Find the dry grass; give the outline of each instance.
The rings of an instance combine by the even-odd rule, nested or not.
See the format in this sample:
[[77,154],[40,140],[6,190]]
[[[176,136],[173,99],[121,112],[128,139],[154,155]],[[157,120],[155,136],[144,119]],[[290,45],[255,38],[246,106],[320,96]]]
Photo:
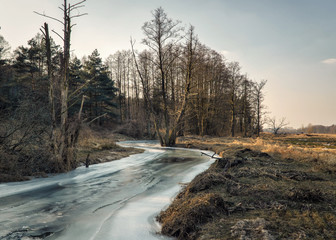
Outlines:
[[[120,134],[114,134],[113,132],[106,129],[93,129],[85,126],[80,132],[79,140],[77,148],[77,166],[85,165],[87,157],[89,153],[90,164],[94,164],[119,159],[134,154],[142,152],[140,149],[128,148],[122,148],[115,144],[116,141],[128,140],[131,139]],[[0,182],[22,181],[31,179],[33,177],[45,177],[51,173],[57,173],[55,166],[53,161],[47,161],[51,159],[51,157],[46,147],[41,151],[34,150],[32,153],[35,155],[31,156],[13,154],[9,154],[0,147]]]
[[116,145],[116,141],[133,140],[132,138],[119,134],[114,133],[106,129],[93,129],[88,127],[84,127],[80,133],[78,145],[78,158],[79,164],[85,164],[86,159],[89,153],[90,164],[95,164],[118,159],[129,156],[129,155],[143,152],[142,150],[133,148],[124,148]]
[[[336,136],[324,136],[290,135],[274,137],[267,135],[257,139],[233,138],[214,138],[206,137],[202,138],[191,136],[179,140],[179,144],[188,146],[214,150],[224,158],[217,161],[205,172],[197,176],[178,196],[170,208],[161,214],[166,217],[162,219],[163,226],[168,225],[170,229],[181,228],[182,222],[187,221],[196,222],[195,228],[191,229],[186,236],[179,239],[333,239],[336,235],[336,204],[334,200],[336,196],[336,172],[332,170],[335,163],[335,149],[323,147],[326,142],[331,145],[335,142]],[[199,217],[188,210],[193,208],[194,201],[210,194],[216,195],[224,204],[217,213],[207,217],[207,221],[199,222],[191,219]],[[305,142],[313,143],[306,146]]]
[[276,157],[291,159],[304,162],[315,162],[313,167],[317,170],[321,170],[327,172],[327,173],[336,172],[336,135],[318,134],[311,135],[305,134],[293,134],[274,136],[275,135],[265,133],[259,138],[218,138],[189,136],[189,137],[179,139],[178,143],[182,144],[187,147],[198,147],[202,149],[211,149],[222,156],[241,148],[241,147],[248,148],[257,151],[264,152]]
[[195,196],[189,197],[188,193],[184,198],[180,197],[175,200],[169,209],[161,214],[158,219],[159,221],[163,223],[162,229],[162,233],[171,236],[175,237],[179,239],[195,239],[200,225],[204,224],[210,221],[215,217],[226,213],[227,211],[224,200],[219,194],[215,193],[202,193]]

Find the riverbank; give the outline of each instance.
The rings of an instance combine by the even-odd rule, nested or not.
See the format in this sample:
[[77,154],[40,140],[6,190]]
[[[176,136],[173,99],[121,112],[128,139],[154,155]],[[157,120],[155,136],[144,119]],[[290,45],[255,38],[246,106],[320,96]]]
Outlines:
[[125,148],[120,146],[115,143],[122,141],[135,140],[134,138],[103,129],[95,130],[87,128],[81,132],[78,145],[78,165],[85,165],[88,154],[89,154],[89,164],[96,164],[116,160],[129,156],[133,154],[142,153],[143,150],[135,148]]
[[[143,150],[134,148],[125,148],[117,145],[116,142],[120,141],[133,140],[133,138],[120,134],[115,133],[107,129],[93,129],[85,126],[80,133],[77,150],[77,167],[87,164],[87,157],[89,165],[96,164],[116,160],[135,154],[143,152]],[[17,160],[11,156],[6,159],[6,156],[1,156],[0,161],[0,183],[20,181],[25,181],[37,177],[47,177],[48,175],[53,173],[48,172],[48,166],[41,156],[41,161],[32,163],[33,162],[27,161]]]
[[197,137],[193,136],[180,138],[177,143],[182,146],[213,150],[221,156],[209,169],[198,176],[180,192],[172,204],[157,217],[162,225],[162,233],[180,239],[333,239],[336,234],[336,204],[334,200],[336,196],[336,156],[335,152],[336,138],[331,135],[285,135],[274,137],[269,134],[257,139]]

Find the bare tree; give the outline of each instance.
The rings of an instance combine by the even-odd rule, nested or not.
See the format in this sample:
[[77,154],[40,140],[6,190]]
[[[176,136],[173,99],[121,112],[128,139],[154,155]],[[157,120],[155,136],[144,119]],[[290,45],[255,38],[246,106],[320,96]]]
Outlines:
[[267,82],[266,80],[262,80],[262,81],[258,83],[258,82],[254,84],[253,89],[254,100],[255,104],[256,124],[256,133],[258,137],[259,137],[262,127],[262,117],[264,114],[263,110],[264,108],[263,102],[264,100],[264,95],[263,90]]
[[277,121],[276,117],[272,117],[274,118],[268,118],[267,122],[270,127],[272,130],[273,134],[277,135],[281,129],[289,125],[289,124],[290,123],[286,122],[286,118],[284,117],[278,120]]
[[248,133],[251,129],[251,104],[251,99],[250,101],[251,95],[251,89],[253,85],[253,84],[245,75],[242,85],[242,104],[241,123],[242,127],[241,128],[242,133],[243,131],[243,136],[246,137],[248,136]]
[[238,62],[233,62],[229,64],[230,77],[229,80],[230,103],[231,115],[231,136],[234,137],[235,135],[236,122],[236,118],[237,110],[236,111],[237,99],[238,91],[240,87],[243,80],[243,77],[240,72],[241,67],[240,67]]
[[142,28],[144,33],[146,37],[142,42],[152,50],[155,56],[152,61],[156,68],[159,74],[158,84],[160,87],[160,92],[162,99],[162,112],[163,116],[164,130],[163,135],[160,131],[161,122],[159,118],[155,116],[156,129],[161,145],[168,146],[174,144],[170,142],[170,118],[168,106],[168,94],[167,87],[169,82],[167,78],[169,69],[172,67],[173,62],[169,55],[172,49],[181,38],[180,33],[182,29],[178,26],[180,21],[174,21],[168,17],[164,11],[161,7],[154,10],[153,15],[153,19],[150,21],[145,23]]
[[[61,104],[60,115],[60,132],[58,135],[55,131],[53,126],[52,139],[56,139],[53,145],[53,150],[56,155],[61,170],[67,171],[75,167],[75,162],[74,149],[72,149],[76,144],[79,132],[79,122],[70,124],[68,121],[68,106],[69,98],[68,94],[69,90],[69,73],[71,32],[72,28],[76,24],[72,24],[72,19],[82,16],[87,14],[71,14],[84,6],[83,4],[86,0],[81,1],[73,4],[68,4],[67,0],[64,0],[63,4],[60,8],[63,14],[63,18],[62,20],[43,14],[36,12],[35,13],[63,24],[63,36],[54,31],[52,31],[61,38],[63,42],[63,53],[61,57],[61,65],[60,84],[59,86],[61,95],[60,100]],[[51,108],[54,108],[54,99],[55,97],[53,89],[54,88],[52,79],[49,79],[50,88],[49,95],[49,99]],[[44,30],[47,46],[49,43],[49,48],[47,51],[47,56],[50,52],[50,43],[48,25],[45,23]],[[49,58],[48,78],[52,78],[50,66],[50,59]],[[52,109],[52,119],[55,115],[54,109]],[[53,124],[56,122],[53,118]]]
[[0,66],[3,63],[8,56],[10,48],[9,44],[8,43],[4,38],[4,37],[0,35]]
[[185,58],[186,60],[184,64],[185,72],[185,81],[183,93],[183,98],[181,106],[178,110],[172,126],[170,132],[168,145],[175,145],[176,139],[176,135],[180,127],[180,125],[185,114],[186,109],[189,101],[189,97],[191,89],[191,85],[193,77],[194,70],[195,64],[195,54],[197,46],[198,40],[194,32],[194,28],[191,24],[190,26],[187,35],[186,45]]

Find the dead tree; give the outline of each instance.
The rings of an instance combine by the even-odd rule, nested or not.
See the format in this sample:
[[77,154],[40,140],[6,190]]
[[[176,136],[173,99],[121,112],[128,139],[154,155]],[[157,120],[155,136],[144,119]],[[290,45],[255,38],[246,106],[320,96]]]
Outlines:
[[47,66],[49,85],[49,107],[51,119],[51,126],[50,141],[51,141],[50,145],[52,154],[55,155],[57,151],[57,143],[56,134],[57,136],[56,130],[57,126],[56,125],[56,120],[55,99],[55,79],[54,79],[52,63],[51,58],[51,42],[48,24],[44,23],[43,29],[41,29],[42,34],[43,33],[45,41],[46,47],[47,62]]
[[[61,20],[47,15],[35,12],[37,14],[61,23],[63,27],[63,36],[54,31],[53,32],[61,38],[63,42],[63,53],[61,57],[61,66],[60,83],[58,87],[60,88],[60,99],[61,107],[59,133],[57,134],[55,129],[56,119],[54,101],[55,98],[51,63],[50,58],[48,65],[48,74],[50,87],[49,88],[49,102],[51,109],[53,129],[52,131],[53,147],[53,151],[56,156],[60,170],[61,171],[68,171],[75,167],[74,147],[78,138],[80,124],[80,120],[73,122],[70,126],[68,119],[68,106],[69,98],[68,94],[69,90],[69,72],[71,32],[72,28],[76,24],[72,24],[72,19],[85,15],[87,13],[71,15],[76,10],[85,6],[83,4],[86,0],[81,1],[73,4],[68,4],[67,0],[64,0],[63,4],[60,8],[63,14],[63,19]],[[46,23],[44,26],[44,33],[46,41],[47,51],[47,58],[50,57],[50,42],[48,26]]]

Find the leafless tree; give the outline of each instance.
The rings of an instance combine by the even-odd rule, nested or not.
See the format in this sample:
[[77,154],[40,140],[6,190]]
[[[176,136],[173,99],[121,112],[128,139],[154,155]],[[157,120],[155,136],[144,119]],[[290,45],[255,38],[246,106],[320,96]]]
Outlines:
[[[157,134],[160,140],[161,145],[168,146],[175,144],[170,140],[171,122],[169,113],[168,92],[167,88],[168,86],[168,71],[172,67],[174,60],[177,56],[172,59],[170,54],[175,46],[182,38],[180,35],[181,29],[179,26],[179,21],[174,21],[168,17],[161,6],[153,11],[153,20],[144,23],[142,29],[145,35],[145,37],[142,42],[145,45],[150,48],[155,57],[151,60],[158,72],[159,78],[157,84],[160,88],[160,92],[162,104],[162,108],[164,131],[160,132],[161,122],[159,117],[154,115],[155,121],[154,121]],[[142,76],[142,81],[145,81]]]
[[[55,31],[52,31],[62,39],[63,43],[63,53],[61,57],[61,67],[60,82],[59,86],[60,90],[60,100],[61,104],[60,115],[60,131],[58,135],[53,126],[52,139],[58,139],[53,141],[53,150],[56,155],[60,168],[65,168],[61,170],[67,171],[75,167],[73,152],[73,148],[76,143],[79,131],[79,124],[71,124],[68,122],[69,82],[69,72],[71,37],[72,28],[76,25],[71,23],[74,18],[80,17],[87,14],[81,14],[77,13],[77,9],[84,7],[83,3],[87,0],[83,0],[73,4],[70,4],[65,0],[60,8],[63,14],[63,19],[61,20],[47,15],[36,12],[35,13],[60,23],[63,27],[63,37]],[[54,106],[54,88],[50,64],[50,58],[49,61],[48,74],[50,87],[49,94],[53,125],[54,125],[56,121]],[[46,45],[50,45],[48,25],[44,24],[44,33],[46,40]],[[50,48],[47,52],[47,56],[50,52]],[[76,10],[76,14],[72,13]]]
[[264,94],[263,90],[267,82],[266,80],[262,80],[260,83],[256,82],[253,87],[253,92],[255,105],[256,123],[256,133],[258,137],[259,137],[262,127],[262,118],[264,114],[263,110],[265,108],[263,104],[264,98]]
[[10,48],[9,44],[8,43],[4,38],[4,37],[0,35],[0,64],[1,66],[1,62],[5,60],[8,56]]
[[276,117],[272,117],[274,118],[268,118],[267,122],[270,127],[272,130],[273,134],[277,135],[281,129],[289,125],[289,123],[287,122],[285,117],[282,118],[278,120],[277,121]]
[[191,87],[194,71],[195,66],[196,50],[198,44],[198,40],[196,36],[194,31],[194,27],[191,25],[189,28],[187,35],[184,66],[185,72],[185,80],[183,92],[183,96],[182,103],[179,109],[178,109],[176,117],[174,119],[173,125],[170,130],[168,145],[170,146],[175,144],[176,139],[176,135],[180,127],[181,123],[186,111],[187,105],[189,102],[189,96],[191,91]]
[[244,76],[244,79],[242,83],[242,95],[241,100],[242,104],[241,109],[241,121],[240,119],[241,125],[241,130],[243,133],[244,137],[247,137],[249,132],[251,131],[251,126],[252,118],[251,113],[252,115],[251,106],[251,99],[253,82],[248,79],[247,76]]

